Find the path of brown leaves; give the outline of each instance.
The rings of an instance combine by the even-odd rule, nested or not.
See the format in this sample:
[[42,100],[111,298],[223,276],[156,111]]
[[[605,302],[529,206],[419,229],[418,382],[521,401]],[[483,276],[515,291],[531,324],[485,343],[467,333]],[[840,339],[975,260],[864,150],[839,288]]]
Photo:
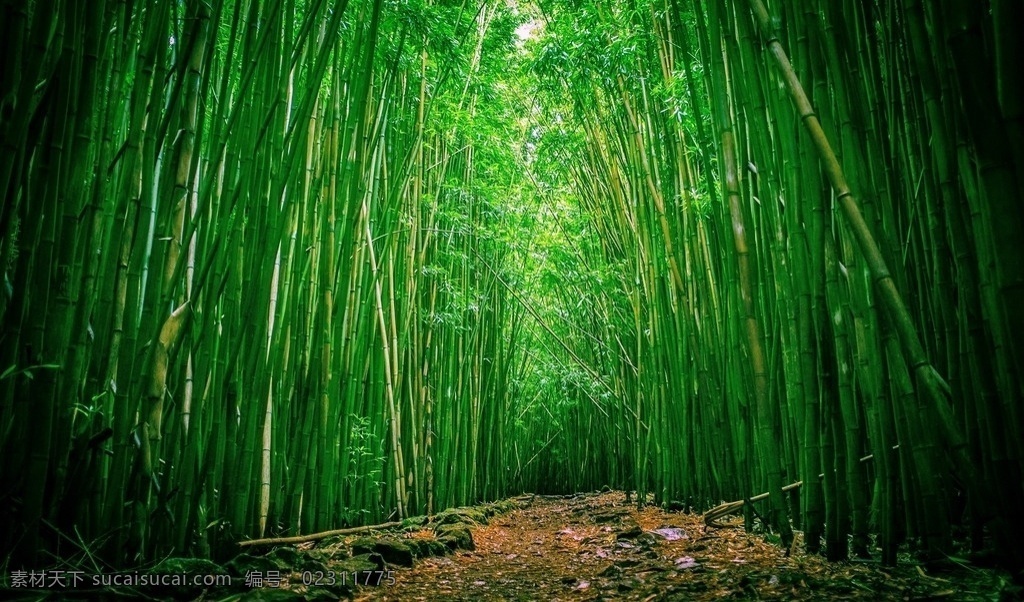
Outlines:
[[705,529],[700,516],[666,512],[651,506],[639,512],[633,504],[627,504],[621,491],[562,499],[537,498],[510,513],[494,517],[488,525],[473,528],[476,551],[419,560],[413,569],[395,569],[396,585],[359,589],[356,600],[404,601],[555,600],[578,601],[609,600],[708,600],[731,599],[805,600],[1000,600],[1001,578],[992,571],[974,571],[967,577],[946,574],[939,577],[910,564],[886,571],[874,564],[832,563],[798,551],[786,558],[783,550],[739,528]]

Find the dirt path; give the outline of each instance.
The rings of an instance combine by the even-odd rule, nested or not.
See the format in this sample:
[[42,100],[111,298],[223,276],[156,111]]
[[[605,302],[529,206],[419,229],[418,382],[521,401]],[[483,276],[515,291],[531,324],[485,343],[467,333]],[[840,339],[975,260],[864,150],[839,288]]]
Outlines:
[[1000,600],[996,573],[972,574],[970,579],[948,575],[932,576],[919,567],[907,564],[890,571],[873,564],[833,563],[797,552],[787,559],[783,550],[737,528],[705,530],[700,517],[648,508],[638,512],[635,505],[627,504],[621,492],[562,499],[536,499],[522,508],[490,519],[489,524],[472,528],[475,550],[442,557],[420,559],[412,569],[395,569],[395,584],[359,589],[355,600],[531,600],[697,600],[738,599],[810,600],[834,599],[893,600]]

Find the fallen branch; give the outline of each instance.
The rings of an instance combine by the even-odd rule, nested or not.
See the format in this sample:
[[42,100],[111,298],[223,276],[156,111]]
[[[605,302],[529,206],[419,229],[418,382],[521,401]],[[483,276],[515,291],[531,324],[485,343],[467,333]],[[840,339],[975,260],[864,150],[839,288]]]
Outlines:
[[[704,519],[705,525],[710,527],[721,528],[726,526],[714,522],[718,519],[737,512],[742,509],[746,501],[755,502],[768,498],[770,495],[769,491],[752,497],[747,500],[739,500],[731,502],[727,502],[713,508],[704,514]],[[782,487],[782,491],[787,492],[798,488],[803,485],[803,481],[798,481]],[[871,461],[875,458],[873,454],[869,454],[858,459],[862,463]],[[901,447],[897,444],[890,449],[897,450]],[[824,478],[825,474],[818,474],[819,479]]]
[[[741,500],[724,503],[706,512],[703,517],[705,525],[709,527],[720,528],[726,526],[717,523],[716,520],[723,517],[737,512],[741,510],[747,501],[751,503],[766,499],[770,496],[769,491],[752,497],[747,500]],[[781,488],[784,493],[798,488],[804,483],[801,480]]]
[[351,535],[370,531],[387,529],[401,526],[402,521],[394,521],[376,525],[372,525],[331,530],[312,534],[275,538],[266,538],[242,541],[237,544],[241,547],[263,545],[273,545],[294,544],[320,540],[328,537],[335,536]]

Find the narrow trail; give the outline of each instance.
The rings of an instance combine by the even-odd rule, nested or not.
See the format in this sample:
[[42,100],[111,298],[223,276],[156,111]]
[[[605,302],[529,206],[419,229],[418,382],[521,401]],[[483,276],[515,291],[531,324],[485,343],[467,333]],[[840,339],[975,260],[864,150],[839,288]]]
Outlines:
[[[999,600],[997,584],[986,571],[963,571],[964,575],[932,575],[919,566],[906,563],[896,568],[883,570],[876,563],[833,563],[797,551],[791,556],[759,535],[748,535],[740,528],[706,529],[699,516],[665,511],[652,506],[639,511],[634,504],[627,504],[621,491],[561,499],[539,498],[472,530],[475,550],[418,560],[413,568],[395,569],[395,584],[359,588],[355,600],[441,600],[464,601],[493,600],[713,600],[722,599],[817,600],[827,599],[898,600]],[[426,532],[408,537],[429,537]]]

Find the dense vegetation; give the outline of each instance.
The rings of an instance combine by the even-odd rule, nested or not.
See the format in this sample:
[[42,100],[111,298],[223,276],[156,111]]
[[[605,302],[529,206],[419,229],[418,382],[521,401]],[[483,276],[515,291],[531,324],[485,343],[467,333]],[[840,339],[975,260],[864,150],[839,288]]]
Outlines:
[[638,501],[679,502],[697,511],[769,490],[765,520],[789,543],[797,527],[807,548],[835,559],[872,553],[871,533],[889,564],[904,541],[931,558],[948,552],[960,524],[978,549],[994,541],[1006,561],[1020,563],[1022,489],[1024,314],[1022,78],[1011,65],[1024,51],[1015,34],[1024,10],[1015,0],[750,1],[508,2],[428,0],[247,0],[156,2],[5,0],[2,7],[0,268],[5,274],[0,306],[0,504],[13,522],[0,536],[8,567],[88,556],[125,566],[172,553],[223,557],[239,539],[374,523],[526,491],[561,492],[612,487],[636,491]]

